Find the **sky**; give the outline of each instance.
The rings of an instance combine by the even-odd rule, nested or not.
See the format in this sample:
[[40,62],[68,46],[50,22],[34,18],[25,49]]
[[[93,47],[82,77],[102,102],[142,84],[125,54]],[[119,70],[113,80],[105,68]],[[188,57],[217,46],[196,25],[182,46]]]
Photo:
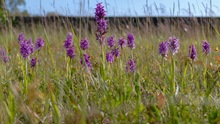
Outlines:
[[26,4],[23,6],[19,6],[20,10],[27,10],[31,16],[44,16],[48,13],[54,12],[64,16],[93,16],[95,6],[98,2],[102,2],[105,6],[107,11],[107,16],[220,16],[220,0],[25,0]]

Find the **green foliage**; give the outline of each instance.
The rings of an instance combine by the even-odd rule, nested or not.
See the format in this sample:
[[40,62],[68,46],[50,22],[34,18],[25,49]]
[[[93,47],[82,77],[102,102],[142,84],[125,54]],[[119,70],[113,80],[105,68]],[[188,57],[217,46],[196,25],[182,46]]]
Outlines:
[[6,24],[7,20],[6,10],[4,4],[5,6],[4,1],[5,0],[1,0],[0,3],[0,24]]
[[[0,60],[0,110],[1,114],[0,118],[2,123],[84,123],[220,123],[219,105],[220,87],[219,83],[220,73],[219,64],[220,60],[215,57],[220,55],[218,50],[214,51],[214,47],[219,47],[219,42],[213,42],[219,40],[219,34],[207,32],[208,28],[204,26],[205,30],[201,30],[201,25],[195,25],[192,29],[187,32],[183,31],[177,26],[172,26],[160,23],[160,28],[152,26],[146,25],[148,30],[144,27],[133,27],[130,25],[126,28],[113,25],[109,26],[109,34],[114,34],[116,39],[123,37],[128,33],[127,28],[134,33],[135,37],[136,49],[132,50],[126,48],[121,51],[122,55],[111,64],[106,62],[103,54],[111,49],[107,47],[100,48],[99,43],[96,42],[94,32],[88,32],[84,26],[82,36],[78,36],[78,29],[75,29],[68,21],[63,26],[53,23],[45,25],[41,24],[39,25],[33,24],[30,26],[23,25],[17,28],[7,28],[1,31],[0,36],[0,40],[1,48],[5,48],[10,60],[7,64]],[[24,32],[25,36],[34,40],[39,36],[43,37],[45,41],[45,46],[35,55],[30,56],[32,57],[37,56],[38,61],[36,68],[30,68],[30,57],[25,60],[20,56],[17,38],[20,32]],[[158,53],[158,44],[162,41],[167,40],[170,35],[174,35],[180,39],[180,51],[175,55],[175,59],[169,55],[167,60],[162,60]],[[90,48],[86,51],[91,57],[93,68],[91,72],[85,68],[80,64],[80,59],[85,51],[81,51],[79,47],[79,37],[88,38],[90,42]],[[70,30],[74,35],[74,46],[76,50],[76,57],[72,60],[67,58],[63,45],[66,35]],[[204,38],[199,34],[205,34],[205,38],[209,40],[213,49],[212,53],[206,57],[207,61],[203,61],[205,56],[202,54],[201,43]],[[187,58],[188,46],[194,42],[198,51],[198,60],[193,62]],[[127,61],[131,58],[135,59],[137,63],[137,71],[134,73],[127,73],[125,68]],[[214,27],[218,33],[218,22]]]

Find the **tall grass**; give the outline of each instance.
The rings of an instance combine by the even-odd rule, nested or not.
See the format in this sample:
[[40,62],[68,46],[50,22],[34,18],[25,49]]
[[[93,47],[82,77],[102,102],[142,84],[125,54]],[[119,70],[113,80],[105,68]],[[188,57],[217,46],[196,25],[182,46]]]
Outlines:
[[[95,39],[95,31],[96,29],[94,21],[89,21],[87,25],[72,25],[71,21],[61,19],[54,22],[41,21],[43,22],[38,24],[32,23],[29,26],[22,22],[20,26],[11,26],[2,28],[0,34],[1,40],[1,47],[7,50],[10,61],[6,63],[1,62],[0,69],[1,76],[0,93],[0,102],[1,122],[6,123],[219,123],[220,114],[219,107],[219,61],[219,51],[214,49],[219,46],[219,23],[217,19],[202,20],[202,24],[194,18],[189,18],[189,20],[179,19],[161,20],[156,27],[150,17],[143,22],[137,21],[136,23],[131,20],[124,24],[117,24],[111,21],[108,30],[107,37],[113,34],[117,40],[123,36],[125,39],[127,33],[134,32],[135,38],[136,49],[132,51],[128,48],[121,50],[121,56],[111,64],[106,62],[103,53],[108,50],[107,46],[100,48],[99,44]],[[17,38],[20,32],[24,32],[26,37],[36,39],[41,35],[45,41],[45,45],[38,54],[39,61],[35,68],[31,68],[27,59],[27,67],[25,60],[20,56]],[[158,46],[160,42],[168,40],[169,36],[177,36],[180,40],[180,51],[174,56],[168,55],[167,60],[162,60],[158,52]],[[89,52],[93,66],[93,71],[89,71],[82,67],[79,59],[83,56],[79,46],[79,41],[85,37],[89,39],[90,45]],[[76,50],[76,57],[70,61],[67,57],[63,45],[66,35],[70,30],[74,35],[74,46]],[[198,60],[192,63],[188,58],[188,45],[195,44],[198,54]],[[126,72],[125,66],[130,58],[136,59],[137,71],[131,74]],[[212,52],[204,59],[205,55],[202,52],[201,43],[206,39],[211,42]]]

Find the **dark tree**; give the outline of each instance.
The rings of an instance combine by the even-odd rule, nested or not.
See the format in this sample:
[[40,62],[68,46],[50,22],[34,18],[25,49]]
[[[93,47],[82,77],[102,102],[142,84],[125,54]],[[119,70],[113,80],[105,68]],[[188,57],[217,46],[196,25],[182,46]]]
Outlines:
[[[22,13],[19,9],[19,6],[24,6],[25,4],[25,0],[0,0],[0,25],[5,24],[7,23],[9,18],[8,18],[9,16],[22,15],[28,15],[28,13],[25,9]],[[13,18],[12,20],[11,20],[13,24],[14,22]]]

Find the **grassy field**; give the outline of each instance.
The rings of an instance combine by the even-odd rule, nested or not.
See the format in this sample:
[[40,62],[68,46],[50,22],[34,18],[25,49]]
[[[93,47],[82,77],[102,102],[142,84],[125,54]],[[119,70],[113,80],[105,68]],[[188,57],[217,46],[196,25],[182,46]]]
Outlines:
[[[92,29],[90,32],[88,27],[79,25],[75,26],[68,22],[61,26],[58,22],[48,23],[15,26],[9,25],[1,28],[0,37],[0,41],[1,49],[5,49],[5,56],[9,57],[9,61],[5,62],[2,60],[0,66],[0,102],[0,115],[1,123],[65,123],[70,124],[75,123],[102,123],[106,124],[125,123],[220,123],[220,100],[219,102],[220,88],[219,81],[220,75],[219,71],[220,57],[218,49],[219,45],[219,25],[217,21],[211,20],[205,24],[199,24],[196,20],[192,19],[191,25],[178,21],[171,24],[171,22],[161,23],[154,27],[150,21],[143,24],[137,24],[135,27],[130,24],[118,26],[113,24],[108,26],[108,31],[106,35],[106,39],[110,36],[114,36],[118,47],[118,39],[124,37],[126,40],[128,32],[134,34],[136,47],[133,50],[128,47],[120,49],[121,55],[111,63],[107,62],[104,55],[111,50],[107,45],[107,42],[102,47],[96,39],[96,24],[92,22]],[[41,50],[36,51],[24,59],[20,53],[20,45],[17,37],[22,31],[26,39],[31,39],[34,43],[38,37],[42,37],[45,42]],[[158,49],[160,42],[168,40],[172,36],[179,38],[180,48],[177,54],[173,55],[169,52],[166,60],[159,54]],[[74,36],[73,42],[76,56],[71,60],[67,55],[63,45],[68,32],[71,32]],[[188,56],[188,47],[194,43],[197,50],[198,59],[192,61]],[[92,65],[92,69],[88,68],[80,63],[83,53],[89,54]],[[209,41],[211,45],[211,54],[205,55],[202,51],[202,46],[203,40]],[[133,72],[126,72],[126,68],[127,64],[130,59],[134,59],[136,64],[136,70]],[[84,51],[80,49],[80,41],[85,38],[89,40],[90,48]],[[31,67],[30,62],[32,57],[37,57],[37,62],[35,67]]]

